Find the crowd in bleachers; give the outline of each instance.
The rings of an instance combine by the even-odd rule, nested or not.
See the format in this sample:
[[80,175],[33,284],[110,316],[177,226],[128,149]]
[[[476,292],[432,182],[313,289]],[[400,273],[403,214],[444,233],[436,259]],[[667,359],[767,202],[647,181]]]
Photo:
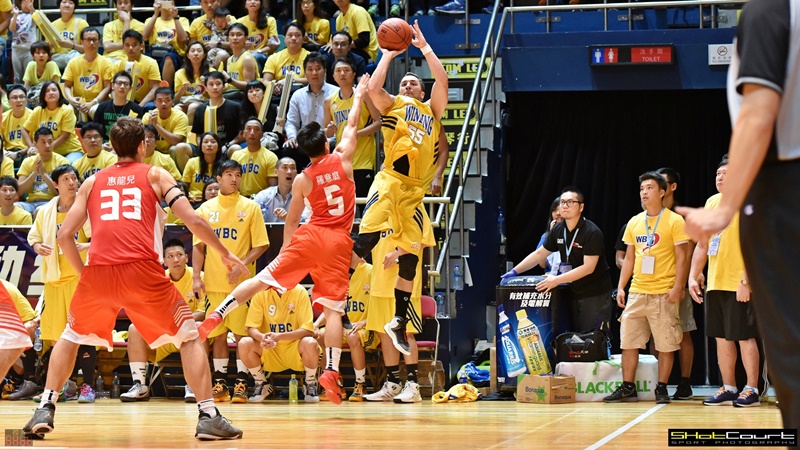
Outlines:
[[[279,35],[277,22],[263,0],[244,1],[245,15],[237,18],[217,0],[202,0],[200,15],[189,22],[190,11],[181,11],[169,0],[156,0],[151,16],[143,22],[134,18],[132,0],[116,0],[114,18],[100,28],[75,15],[75,0],[60,0],[60,18],[51,22],[34,8],[32,1],[24,0],[15,5],[0,0],[0,34],[5,24],[10,32],[10,58],[2,98],[3,175],[17,179],[18,205],[31,214],[57,194],[48,175],[58,166],[67,162],[77,168],[81,180],[117,161],[108,139],[108,131],[119,117],[137,116],[148,126],[147,163],[163,167],[189,187],[189,197],[197,207],[203,200],[203,185],[214,180],[221,159],[234,159],[243,165],[242,195],[251,197],[278,183],[274,165],[283,157],[292,158],[300,171],[309,161],[296,147],[295,134],[301,126],[314,120],[327,128],[333,147],[348,114],[333,97],[347,101],[358,78],[373,68],[378,52],[373,12],[347,0],[337,1],[337,17],[330,21],[318,0],[298,0],[296,20],[286,24]],[[372,174],[375,169],[375,140],[367,136],[360,147],[357,170]],[[368,124],[370,135],[379,129],[379,113],[370,111]],[[283,111],[279,111],[284,89],[291,97]],[[369,185],[363,184],[358,195],[365,196]],[[292,86],[284,86],[290,73]],[[343,82],[345,97],[338,90]]]

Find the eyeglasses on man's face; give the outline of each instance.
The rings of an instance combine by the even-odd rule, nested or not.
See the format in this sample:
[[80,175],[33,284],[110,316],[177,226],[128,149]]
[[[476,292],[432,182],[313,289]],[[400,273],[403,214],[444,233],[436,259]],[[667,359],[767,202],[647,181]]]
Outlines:
[[560,203],[561,206],[570,207],[571,207],[575,204],[581,204],[583,203],[577,200],[568,199],[566,200],[561,200]]

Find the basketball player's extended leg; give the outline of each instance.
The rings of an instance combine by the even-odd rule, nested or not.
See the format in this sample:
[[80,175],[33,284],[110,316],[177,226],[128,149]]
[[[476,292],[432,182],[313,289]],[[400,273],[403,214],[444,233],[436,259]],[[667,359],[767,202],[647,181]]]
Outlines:
[[60,390],[72,372],[79,345],[62,338],[56,343],[51,353],[47,379],[39,406],[34,412],[33,416],[23,428],[24,433],[41,438],[47,433],[54,429],[55,402],[57,402]]
[[187,383],[195,394],[199,405],[205,400],[210,401],[210,408],[208,412],[212,417],[216,415],[216,411],[210,412],[213,407],[213,402],[211,390],[211,380],[207,354],[203,346],[202,342],[199,338],[185,342],[181,345],[180,352],[184,375]]
[[239,284],[222,302],[216,309],[207,316],[203,323],[198,326],[198,330],[201,341],[206,339],[211,331],[213,331],[231,311],[250,300],[254,295],[271,287],[267,284],[262,282],[256,278],[250,278]]
[[73,370],[79,345],[61,337],[57,342],[52,350],[48,367],[48,373],[44,391],[40,405],[40,409],[46,403],[56,403],[60,390],[71,374]]
[[410,345],[406,339],[405,334],[407,319],[408,306],[411,299],[411,293],[419,259],[417,255],[400,250],[402,254],[397,257],[398,271],[398,277],[395,288],[395,316],[390,322],[385,325],[384,329],[391,339],[398,350],[405,355],[411,355]]
[[25,349],[8,349],[0,350],[0,375],[6,376],[5,375],[19,358],[23,353]]
[[342,379],[339,373],[339,365],[341,354],[342,341],[341,337],[343,333],[342,312],[324,306],[324,311],[326,323],[326,329],[324,337],[325,343],[325,356],[327,361],[325,371],[320,378],[320,383],[325,389],[328,394],[328,398],[333,404],[341,404]]

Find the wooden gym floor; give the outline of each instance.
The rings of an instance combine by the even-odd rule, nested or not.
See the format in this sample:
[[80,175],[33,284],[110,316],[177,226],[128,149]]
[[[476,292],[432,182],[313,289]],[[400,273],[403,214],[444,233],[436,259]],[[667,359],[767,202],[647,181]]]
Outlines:
[[[54,430],[44,441],[34,441],[34,448],[203,448],[358,449],[362,448],[421,449],[497,449],[554,448],[560,450],[578,448],[600,448],[650,449],[667,447],[667,428],[781,428],[780,413],[773,403],[752,408],[705,407],[699,400],[660,405],[650,402],[619,404],[585,403],[546,405],[484,401],[468,404],[432,404],[428,401],[414,405],[347,403],[337,406],[327,403],[290,405],[285,401],[275,401],[258,404],[220,404],[220,411],[244,432],[244,439],[234,441],[200,442],[193,438],[197,417],[196,406],[177,400],[155,399],[142,403],[124,404],[116,400],[99,400],[94,404],[58,403]],[[0,401],[0,421],[3,429],[20,428],[27,422],[36,404],[29,401],[20,402]]]

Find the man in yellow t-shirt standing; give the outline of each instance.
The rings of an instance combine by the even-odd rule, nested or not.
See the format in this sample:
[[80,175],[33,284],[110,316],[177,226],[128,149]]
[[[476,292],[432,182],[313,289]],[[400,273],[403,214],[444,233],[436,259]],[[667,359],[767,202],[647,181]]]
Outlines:
[[352,51],[358,54],[367,60],[373,62],[377,61],[378,47],[375,25],[369,13],[362,7],[356,4],[352,4],[350,0],[340,0],[336,2],[341,12],[336,19],[336,31],[346,31],[352,38],[354,45]]
[[[255,272],[255,261],[267,250],[269,243],[261,210],[255,202],[239,194],[239,186],[242,181],[242,168],[237,161],[227,160],[220,164],[217,177],[220,187],[218,196],[202,204],[196,213],[207,220],[225,247],[238,256],[250,269],[249,273],[242,273],[237,267],[229,272],[219,254],[196,238],[193,251],[194,291],[203,291],[207,293],[206,311],[216,309],[239,283],[252,277]],[[227,365],[229,354],[227,338],[228,331],[232,331],[237,342],[246,335],[245,322],[248,312],[246,307],[237,309],[226,317],[224,322],[209,334],[209,338],[214,338],[212,348],[214,369],[213,392],[215,401],[230,401],[227,383]],[[241,359],[241,349],[237,349],[237,379],[234,389],[234,402],[246,402],[247,374],[248,370]],[[203,280],[199,278],[201,269],[204,273]]]
[[[718,363],[723,383],[719,390],[712,396],[704,400],[703,404],[708,406],[729,405],[748,407],[760,405],[758,386],[759,364],[758,331],[755,320],[755,312],[750,299],[751,293],[740,245],[738,212],[727,228],[716,234],[708,241],[699,241],[694,251],[689,278],[689,292],[696,302],[703,303],[702,287],[697,280],[707,260],[709,264],[705,309],[706,313],[707,335],[716,339]],[[728,159],[726,154],[721,161],[716,173],[716,186],[719,193],[709,198],[705,205],[705,209],[713,209],[719,206],[724,190],[727,173]],[[737,356],[736,341],[741,349],[742,359],[747,378],[745,388],[740,393],[736,383],[735,367]]]
[[[663,206],[663,198],[667,189],[667,182],[659,173],[647,172],[640,176],[640,198],[645,211],[635,216],[628,222],[623,240],[627,246],[626,254],[618,284],[617,303],[624,310],[621,317],[620,344],[622,355],[623,383],[610,395],[603,399],[608,403],[639,401],[634,382],[638,361],[638,349],[644,349],[652,333],[658,355],[658,383],[655,390],[656,404],[671,403],[666,386],[674,360],[674,352],[680,348],[682,333],[679,316],[679,304],[683,297],[686,281],[689,237],[684,230],[684,221],[682,217]],[[633,279],[626,304],[625,287],[632,275]]]

